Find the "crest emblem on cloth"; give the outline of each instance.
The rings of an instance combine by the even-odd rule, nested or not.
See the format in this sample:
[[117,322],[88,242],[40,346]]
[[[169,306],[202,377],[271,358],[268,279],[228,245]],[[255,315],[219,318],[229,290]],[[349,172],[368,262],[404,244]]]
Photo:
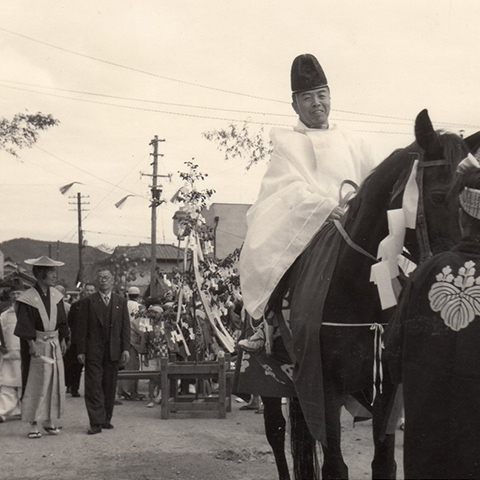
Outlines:
[[476,270],[474,261],[466,261],[464,266],[459,268],[457,277],[454,275],[450,266],[443,267],[442,272],[436,276],[437,282],[433,284],[429,292],[428,297],[431,309],[435,312],[440,312],[440,315],[446,325],[454,331],[458,331],[465,328],[474,320],[475,316],[480,315],[480,277],[475,277]]

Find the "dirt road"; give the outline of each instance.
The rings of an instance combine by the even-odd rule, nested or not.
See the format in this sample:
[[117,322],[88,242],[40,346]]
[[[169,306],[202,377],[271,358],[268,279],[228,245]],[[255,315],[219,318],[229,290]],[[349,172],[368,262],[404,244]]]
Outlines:
[[[160,420],[160,407],[146,408],[147,402],[126,402],[116,407],[112,421],[115,426],[114,430],[91,436],[86,435],[88,421],[83,398],[73,398],[67,395],[67,408],[62,423],[62,433],[58,436],[43,435],[42,439],[34,440],[26,438],[29,425],[16,420],[10,420],[0,426],[0,479],[9,480],[45,479],[50,480],[87,480],[94,479],[119,480],[276,480],[277,476],[273,456],[264,435],[263,417],[252,411],[239,411],[241,404],[234,401],[232,413],[227,414],[226,421],[210,417],[179,417],[167,420]],[[345,458],[350,470],[350,479],[370,479],[370,464],[373,452],[371,437],[371,422],[365,422],[352,427],[351,418],[345,413],[343,420],[343,446]],[[397,461],[399,465],[398,478],[403,478],[401,444],[404,437],[400,431],[397,440]],[[141,391],[146,392],[146,384],[141,382]]]

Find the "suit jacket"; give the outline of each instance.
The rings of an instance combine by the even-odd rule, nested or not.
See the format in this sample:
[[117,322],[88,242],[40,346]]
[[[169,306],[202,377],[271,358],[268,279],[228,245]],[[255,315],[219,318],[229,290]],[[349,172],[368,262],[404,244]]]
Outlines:
[[72,346],[77,344],[78,329],[78,325],[81,300],[78,300],[72,304],[67,316],[70,329],[71,333],[70,339]]
[[109,343],[110,355],[111,361],[119,361],[123,351],[128,351],[130,347],[130,322],[127,301],[122,296],[112,293],[110,303],[112,319],[109,339],[105,338],[105,327],[104,322],[108,320],[104,318],[103,309],[104,304],[100,294],[97,292],[85,298],[80,304],[77,331],[77,354],[85,354],[87,361],[94,360],[101,361],[103,357],[105,346]]

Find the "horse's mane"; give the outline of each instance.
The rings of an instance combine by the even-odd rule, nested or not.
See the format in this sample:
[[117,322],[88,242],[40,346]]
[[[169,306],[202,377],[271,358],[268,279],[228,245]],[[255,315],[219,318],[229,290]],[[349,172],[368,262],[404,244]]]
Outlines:
[[449,162],[450,169],[452,174],[456,171],[458,164],[468,153],[468,149],[464,142],[462,138],[455,134],[446,132],[440,130],[435,133],[437,133],[440,144],[443,151],[443,158]]

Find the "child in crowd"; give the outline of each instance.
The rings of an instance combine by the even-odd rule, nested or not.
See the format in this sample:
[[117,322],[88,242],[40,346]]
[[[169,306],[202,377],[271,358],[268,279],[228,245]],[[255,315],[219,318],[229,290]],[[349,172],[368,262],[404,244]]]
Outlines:
[[[161,357],[168,357],[170,352],[178,351],[178,349],[172,339],[172,334],[175,330],[175,313],[172,311],[164,311],[160,304],[153,304],[148,307],[147,316],[151,322],[148,328],[147,355],[148,369],[155,370],[160,370]],[[159,404],[160,394],[160,380],[151,379],[149,383],[149,402],[147,405],[148,409],[154,407],[155,403],[155,390],[158,389],[157,400]]]

